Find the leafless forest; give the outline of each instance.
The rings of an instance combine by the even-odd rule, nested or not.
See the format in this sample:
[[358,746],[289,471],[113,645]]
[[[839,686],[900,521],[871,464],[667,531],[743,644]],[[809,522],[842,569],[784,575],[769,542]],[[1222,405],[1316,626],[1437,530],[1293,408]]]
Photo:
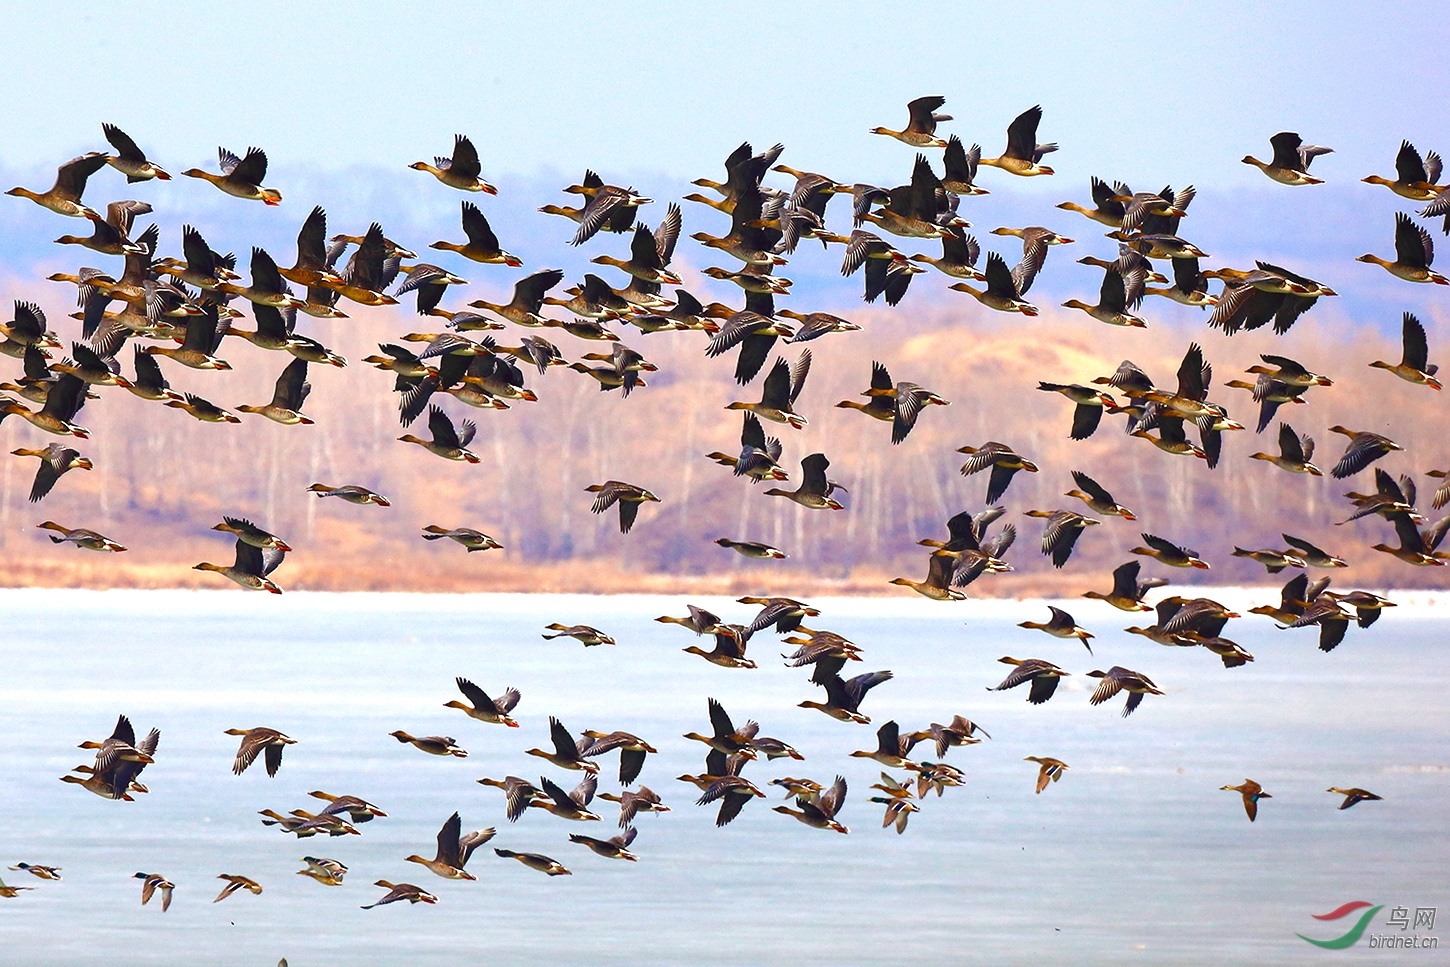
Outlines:
[[[1280,346],[1265,332],[1230,339],[1201,326],[1194,311],[1152,300],[1147,331],[1117,331],[1059,309],[1034,320],[991,318],[968,300],[911,300],[900,308],[836,307],[865,329],[812,342],[815,363],[797,408],[811,419],[805,430],[767,424],[785,443],[784,463],[798,478],[800,457],[819,450],[829,455],[831,477],[848,488],[845,512],[803,510],[704,458],[707,451],[738,451],[740,416],[724,404],[758,398],[759,386],[735,387],[729,360],[705,358],[703,333],[623,334],[661,369],[627,400],[564,368],[528,375],[541,400],[483,412],[446,401],[453,418],[477,420],[479,465],[454,464],[400,442],[391,377],[359,362],[379,343],[434,324],[404,309],[357,309],[349,320],[306,320],[307,330],[350,359],[347,369],[312,366],[308,412],[318,425],[286,428],[252,416],[241,426],[211,425],[109,388],[80,414],[93,436],[79,446],[96,470],[70,474],[39,506],[26,503],[34,461],[7,456],[0,463],[0,546],[7,585],[169,587],[217,584],[189,567],[202,559],[229,563],[231,539],[207,529],[224,514],[248,516],[289,540],[296,549],[276,576],[283,588],[349,590],[727,591],[764,588],[801,592],[905,593],[885,581],[926,573],[919,537],[941,537],[950,514],[983,506],[987,475],[963,478],[955,448],[992,439],[1008,443],[1043,468],[1019,475],[1003,501],[1022,536],[1008,556],[1016,572],[979,581],[972,592],[991,596],[1080,591],[1124,559],[1143,529],[1199,549],[1214,568],[1185,577],[1215,583],[1279,583],[1256,564],[1228,556],[1233,547],[1282,547],[1281,530],[1308,538],[1351,561],[1343,580],[1376,587],[1443,587],[1439,569],[1414,569],[1368,547],[1393,535],[1378,517],[1335,527],[1347,514],[1346,482],[1290,475],[1248,454],[1275,450],[1275,427],[1254,436],[1256,407],[1246,392],[1221,385]],[[1279,414],[1319,443],[1318,464],[1332,466],[1343,446],[1325,428],[1336,423],[1383,432],[1407,447],[1379,464],[1431,488],[1427,458],[1448,458],[1442,395],[1366,367],[1375,358],[1398,358],[1398,345],[1330,308],[1300,322],[1294,345],[1302,362],[1338,381]],[[1223,460],[1215,471],[1122,434],[1123,419],[1109,417],[1090,441],[1068,440],[1072,403],[1035,389],[1037,381],[1087,382],[1129,357],[1167,384],[1192,340],[1201,341],[1214,368],[1214,394],[1250,431],[1227,434]],[[1023,509],[1069,507],[1072,469],[1084,469],[1139,515],[1138,524],[1113,518],[1088,532],[1062,573],[1036,553],[1041,522],[1019,516]],[[950,407],[930,407],[903,445],[891,446],[889,426],[833,404],[867,388],[872,360],[950,399]],[[194,391],[224,406],[265,402],[287,357],[236,342],[222,350],[236,368],[231,373],[196,373],[168,366],[174,389]],[[663,502],[645,506],[632,533],[619,534],[613,513],[595,517],[585,485],[613,478],[648,486]],[[126,554],[102,555],[51,544],[34,525],[45,519],[97,529],[129,546]],[[426,524],[476,527],[500,539],[506,549],[479,554],[419,539]],[[392,508],[359,507],[305,493],[317,482],[366,484],[391,498]],[[749,561],[711,542],[721,536],[773,543],[791,556],[782,562]],[[17,418],[4,427],[6,450],[50,442]],[[56,291],[15,283],[6,294],[56,303]],[[570,358],[599,347],[560,333],[556,339]],[[777,346],[790,360],[800,349]]]

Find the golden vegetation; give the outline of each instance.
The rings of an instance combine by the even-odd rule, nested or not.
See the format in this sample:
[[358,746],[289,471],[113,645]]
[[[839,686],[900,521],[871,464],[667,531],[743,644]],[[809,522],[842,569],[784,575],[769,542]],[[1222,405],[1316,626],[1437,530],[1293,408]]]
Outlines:
[[[283,427],[250,416],[242,426],[208,425],[110,388],[81,413],[93,436],[78,446],[97,469],[68,475],[41,506],[25,503],[33,468],[12,457],[0,460],[0,547],[5,585],[188,587],[219,583],[189,567],[202,559],[230,564],[231,544],[207,529],[225,513],[251,517],[296,547],[276,576],[284,589],[728,592],[774,587],[805,593],[897,593],[885,579],[926,573],[918,538],[943,536],[947,516],[982,506],[987,476],[960,477],[958,446],[999,439],[1042,466],[1039,474],[1019,474],[1004,501],[1021,534],[1008,559],[1018,571],[974,584],[975,596],[1076,592],[1103,583],[1144,529],[1199,549],[1215,570],[1176,578],[1223,583],[1281,583],[1252,563],[1229,558],[1231,548],[1282,546],[1281,530],[1314,540],[1354,565],[1335,580],[1367,586],[1444,586],[1438,569],[1414,569],[1367,549],[1392,530],[1378,517],[1337,528],[1349,505],[1339,495],[1373,483],[1299,477],[1247,458],[1255,450],[1274,450],[1277,424],[1255,437],[1256,408],[1246,392],[1222,388],[1265,352],[1284,352],[1338,382],[1279,414],[1319,443],[1315,461],[1328,470],[1343,449],[1325,428],[1336,423],[1385,433],[1407,448],[1379,462],[1392,473],[1412,473],[1429,494],[1425,472],[1446,462],[1442,395],[1367,368],[1399,347],[1364,319],[1351,326],[1331,304],[1298,322],[1290,341],[1262,332],[1227,338],[1206,328],[1199,313],[1152,299],[1144,311],[1152,329],[1120,332],[1053,309],[1035,320],[997,318],[964,299],[949,301],[914,292],[903,307],[837,309],[866,329],[811,342],[816,362],[797,408],[812,420],[804,431],[766,424],[786,445],[782,462],[798,480],[800,457],[819,449],[831,459],[830,476],[849,488],[845,513],[804,511],[703,458],[706,451],[737,451],[741,416],[723,409],[732,399],[758,400],[759,386],[735,387],[732,361],[705,359],[703,333],[642,334],[619,326],[625,341],[661,366],[628,401],[564,370],[525,373],[541,400],[496,413],[443,401],[454,420],[476,419],[478,466],[453,464],[400,444],[391,376],[359,364],[379,343],[433,324],[403,309],[358,309],[350,320],[304,320],[305,329],[351,360],[347,370],[312,366],[311,427]],[[1196,339],[1215,368],[1213,397],[1251,430],[1226,435],[1223,462],[1212,472],[1198,459],[1170,457],[1122,434],[1122,418],[1109,417],[1088,442],[1067,439],[1072,403],[1035,389],[1037,381],[1087,382],[1129,357],[1170,387],[1182,353]],[[1041,525],[1019,514],[1029,508],[1073,507],[1069,470],[1085,469],[1139,516],[1137,524],[1114,519],[1085,536],[1064,572],[1055,572],[1037,552]],[[236,366],[234,373],[195,373],[162,364],[174,384],[226,407],[266,401],[287,357],[228,340],[220,354]],[[952,401],[927,410],[902,446],[890,446],[890,426],[833,406],[867,388],[872,360]],[[620,535],[613,514],[593,516],[585,486],[613,477],[647,486],[664,500],[644,507],[633,533]],[[46,518],[99,530],[132,548],[123,555],[101,555],[53,545],[33,525]],[[418,538],[426,524],[475,527],[501,540],[506,550],[474,554]],[[305,493],[316,482],[365,484],[391,498],[392,508],[359,507]],[[719,536],[764,541],[790,554],[784,562],[752,562],[710,542]],[[2,430],[7,449],[36,443],[42,435],[18,419]],[[599,347],[547,331],[570,358]],[[777,346],[792,361],[799,348]]]

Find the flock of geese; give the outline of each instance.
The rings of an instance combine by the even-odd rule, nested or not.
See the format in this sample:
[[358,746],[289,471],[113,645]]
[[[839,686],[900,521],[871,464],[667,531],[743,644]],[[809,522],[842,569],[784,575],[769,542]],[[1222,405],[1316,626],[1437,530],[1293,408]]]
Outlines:
[[[741,288],[743,307],[699,300],[670,267],[684,218],[673,202],[653,229],[638,220],[651,199],[591,173],[564,190],[579,206],[545,205],[540,211],[575,223],[571,244],[584,246],[601,233],[629,236],[628,259],[603,253],[591,260],[628,276],[624,289],[593,273],[553,296],[565,273],[545,268],[518,277],[509,303],[443,308],[462,278],[387,237],[377,222],[358,235],[330,234],[321,206],[304,218],[290,268],[259,247],[250,252],[250,283],[190,225],[180,229],[180,257],[161,257],[158,224],[135,230],[150,204],[120,199],[99,212],[82,201],[89,181],[108,166],[131,182],[172,178],[114,125],[102,129],[114,152],[91,151],[62,165],[51,189],[7,192],[89,225],[91,234],[57,239],[124,262],[120,270],[85,267],[49,278],[78,288],[80,333],[66,346],[39,305],[17,301],[0,350],[24,366],[15,382],[1,384],[0,421],[12,415],[61,441],[11,452],[40,460],[29,500],[41,502],[70,471],[96,469],[76,447],[90,435],[77,419],[89,400],[126,393],[212,423],[238,423],[246,413],[286,426],[305,425],[309,366],[345,366],[347,361],[299,329],[300,317],[343,318],[358,307],[394,306],[408,293],[438,331],[407,333],[363,361],[392,375],[404,427],[426,414],[427,435],[398,437],[438,458],[474,463],[475,422],[449,415],[454,404],[492,411],[541,400],[524,374],[570,368],[627,398],[658,368],[619,334],[699,330],[708,357],[735,353],[734,378],[744,387],[765,370],[758,397],[729,404],[743,415],[739,450],[706,455],[752,484],[791,480],[781,438],[765,435],[765,422],[796,430],[808,422],[796,408],[812,367],[811,347],[791,361],[773,351],[861,328],[838,315],[775,308],[793,284],[778,272],[803,242],[843,246],[842,275],[863,272],[865,301],[901,302],[916,276],[936,270],[987,310],[1037,315],[1027,297],[1052,248],[1075,241],[1043,226],[999,227],[990,234],[1021,241],[1020,261],[982,250],[964,214],[982,167],[1025,178],[1054,174],[1042,161],[1059,146],[1037,141],[1041,107],[1016,117],[999,157],[938,134],[943,97],[912,100],[904,129],[872,128],[917,150],[908,183],[888,188],[844,182],[779,163],[783,145],[758,153],[747,142],[725,159],[725,180],[697,179],[709,193],[684,196],[730,219],[727,234],[690,236],[734,264],[702,273]],[[1178,233],[1196,193],[1192,187],[1145,192],[1094,177],[1090,204],[1059,204],[1107,229],[1116,257],[1079,259],[1103,271],[1097,303],[1065,302],[1105,325],[1145,328],[1138,309],[1147,295],[1212,310],[1208,325],[1230,334],[1270,325],[1281,336],[1333,288],[1263,260],[1248,269],[1200,267],[1208,255]],[[570,790],[549,776],[478,779],[501,792],[510,823],[537,809],[568,821],[600,821],[595,799],[619,804],[618,836],[567,836],[600,857],[635,862],[636,819],[672,808],[640,779],[657,748],[630,732],[573,731],[552,717],[548,744],[527,753],[583,778]],[[1125,416],[1127,433],[1164,453],[1219,464],[1222,433],[1246,430],[1212,394],[1212,367],[1195,343],[1168,384],[1129,361],[1088,383],[1040,383],[1073,403],[1069,437],[1088,439],[1108,416]],[[861,705],[893,672],[844,675],[862,648],[816,622],[820,609],[786,596],[748,596],[758,615],[736,624],[691,604],[686,615],[659,617],[714,645],[682,649],[723,668],[755,669],[746,649],[755,635],[773,632],[796,651],[783,656],[825,694],[799,703],[844,723],[870,724]],[[1012,570],[1005,558],[1018,533],[1001,503],[1016,475],[1043,470],[1003,441],[963,446],[962,475],[987,474],[983,509],[953,515],[943,537],[926,537],[926,578],[892,581],[934,600],[961,600],[978,577]],[[968,781],[947,755],[991,736],[960,713],[917,730],[881,724],[874,746],[851,753],[886,768],[868,800],[884,807],[883,825],[903,832],[928,795]],[[1393,601],[1364,589],[1329,590],[1330,577],[1309,580],[1308,569],[1344,568],[1343,558],[1286,533],[1283,547],[1233,548],[1273,573],[1295,568],[1277,603],[1251,609],[1287,628],[1317,627],[1322,651],[1338,647],[1351,624],[1367,629]],[[1208,597],[1144,599],[1167,582],[1132,559],[1113,571],[1111,589],[1081,595],[1155,622],[1126,630],[1166,647],[1211,651],[1229,669],[1255,660],[1224,632],[1240,615]],[[682,776],[723,827],[766,791],[743,773],[754,760],[804,759],[796,749],[707,700],[708,731],[684,736],[707,747],[702,773]],[[1413,566],[1445,566],[1448,516],[1432,524],[1418,511],[1415,480],[1374,468],[1372,486],[1348,494],[1350,520],[1376,515],[1393,528],[1397,542],[1373,547]],[[228,335],[285,359],[272,401],[228,409],[197,394],[172,391],[162,366],[226,372]],[[148,791],[139,779],[158,754],[159,730],[140,739],[124,714],[108,739],[81,743],[96,759],[62,778],[104,799],[126,802]],[[1085,532],[1111,518],[1138,519],[1089,474],[1072,470],[1071,505],[1023,512],[1044,522],[1039,551],[1061,569]],[[228,515],[213,528],[233,538],[233,562],[196,564],[247,589],[283,593],[274,576],[292,545],[250,520]],[[949,401],[875,363],[861,398],[836,404],[891,425],[891,444],[902,444],[928,408]],[[263,824],[299,838],[349,836],[388,813],[360,797],[315,791],[320,807],[262,811]],[[1334,384],[1285,355],[1264,354],[1247,380],[1224,384],[1251,393],[1261,434],[1285,407]],[[800,776],[770,779],[788,800],[773,809],[813,828],[844,833],[845,778],[826,783]],[[1450,189],[1440,185],[1441,159],[1402,144],[1392,177],[1365,177],[1450,223]],[[240,156],[220,148],[218,170],[184,170],[236,198],[279,207],[283,193],[267,185],[267,154],[253,147]],[[1431,234],[1404,212],[1395,216],[1394,257],[1362,256],[1408,283],[1450,284],[1434,270]],[[497,830],[464,831],[457,811],[440,827],[435,854],[403,857],[445,880],[476,880],[468,861]],[[428,247],[478,263],[519,268],[476,203],[461,202],[461,241],[439,240]],[[1282,186],[1320,185],[1310,165],[1330,152],[1286,131],[1271,138],[1272,159],[1243,158]],[[844,511],[826,454],[803,455],[796,485],[762,490],[811,510]],[[451,156],[411,165],[452,190],[494,196],[472,141],[458,135]],[[1165,692],[1143,673],[1118,665],[1090,671],[1093,707],[1124,694],[1123,717]],[[1402,360],[1371,362],[1415,387],[1441,388],[1420,321],[1404,314]],[[644,485],[611,479],[588,486],[594,513],[614,512],[627,535],[658,496]],[[516,729],[517,689],[490,694],[461,676],[450,706],[478,722]],[[1348,443],[1329,474],[1352,479],[1401,446],[1379,432],[1332,426]],[[1011,670],[993,691],[1026,686],[1029,704],[1048,702],[1067,671],[1047,659],[1002,657]],[[239,776],[259,758],[273,777],[294,739],[271,727],[227,730],[241,741],[232,769]],[[1277,451],[1252,454],[1287,473],[1319,475],[1313,438],[1280,421]],[[1209,569],[1208,559],[1169,538],[1146,532],[1132,553],[1167,568]],[[1093,635],[1062,607],[1020,626],[1092,648]],[[103,553],[127,548],[95,530],[44,520],[50,540]],[[475,528],[425,524],[420,537],[485,552],[502,544]],[[392,737],[428,756],[467,757],[456,738],[394,731]],[[386,509],[388,498],[360,485],[313,484],[310,493]],[[439,899],[418,884],[379,878],[376,905]],[[548,624],[544,638],[569,637],[588,647],[615,644],[611,635],[588,625]],[[335,858],[308,856],[300,875],[339,886],[349,869]],[[555,857],[500,848],[493,852],[553,877],[571,872]],[[786,553],[759,541],[721,537],[715,542],[752,559],[781,559]],[[1033,755],[1038,794],[1070,769],[1064,760]],[[138,872],[144,905],[159,891],[164,911],[175,887],[163,874]],[[836,194],[850,196],[850,234],[828,229],[826,210]],[[1235,786],[1251,822],[1269,792],[1248,778]],[[552,328],[609,350],[568,354],[543,334]],[[601,756],[619,752],[618,793],[598,792]],[[1361,788],[1332,786],[1345,808],[1381,797]],[[261,884],[228,872],[216,902]],[[11,869],[58,881],[60,869],[22,862]],[[1430,471],[1442,481],[1431,507],[1450,502],[1450,470]],[[795,180],[787,190],[763,184],[772,171]],[[898,248],[940,242],[940,257]],[[232,328],[248,308],[255,329]],[[32,888],[0,885],[0,897]]]

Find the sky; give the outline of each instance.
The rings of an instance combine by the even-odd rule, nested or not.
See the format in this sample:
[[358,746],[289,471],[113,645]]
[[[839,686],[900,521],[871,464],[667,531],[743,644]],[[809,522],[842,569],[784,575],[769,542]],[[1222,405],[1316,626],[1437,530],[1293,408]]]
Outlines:
[[[282,208],[240,204],[192,178],[127,186],[112,171],[96,176],[93,201],[127,196],[155,203],[165,253],[175,247],[179,218],[199,227],[216,248],[245,256],[254,244],[288,260],[297,226],[314,203],[326,206],[332,230],[362,232],[372,219],[419,251],[435,238],[457,238],[458,197],[406,165],[450,151],[455,132],[471,135],[500,197],[478,199],[505,245],[531,269],[556,264],[577,279],[593,253],[569,248],[563,221],[533,213],[590,167],[661,200],[640,214],[651,225],[695,177],[723,177],[723,158],[740,142],[787,144],[782,161],[844,181],[891,185],[908,179],[914,149],[867,132],[872,125],[903,126],[907,99],[941,93],[953,120],[942,127],[997,154],[1011,118],[1036,102],[1045,106],[1039,140],[1059,142],[1054,177],[1024,179],[985,169],[978,178],[993,194],[965,202],[976,236],[1015,264],[1014,240],[986,235],[996,225],[1042,224],[1081,239],[1070,256],[1116,254],[1097,226],[1047,204],[1086,197],[1089,176],[1124,180],[1138,190],[1195,184],[1200,194],[1183,232],[1222,263],[1244,266],[1259,257],[1324,280],[1345,296],[1325,309],[1392,330],[1406,308],[1432,321],[1440,296],[1349,260],[1366,251],[1390,252],[1394,212],[1419,207],[1358,180],[1368,173],[1391,174],[1399,140],[1450,152],[1450,113],[1420,97],[1450,87],[1450,67],[1418,52],[1445,49],[1450,22],[1428,4],[1398,4],[1367,19],[1359,6],[1319,4],[1314,17],[1286,21],[1282,5],[1033,4],[1028,12],[1002,3],[912,4],[913,42],[892,36],[896,21],[882,4],[796,4],[746,10],[732,4],[568,4],[478,5],[437,1],[421,9],[312,3],[302,17],[290,5],[262,3],[238,10],[183,4],[26,6],[6,13],[19,38],[0,77],[0,181],[44,189],[60,161],[105,147],[99,125],[116,122],[173,174],[193,165],[216,170],[216,148],[264,147],[270,160],[267,182],[284,191]],[[48,243],[64,228],[37,206],[6,198],[0,285],[26,283],[92,258]],[[1336,149],[1313,167],[1329,184],[1305,190],[1274,185],[1240,158],[1270,155],[1267,137],[1284,128]],[[839,280],[834,259],[817,252],[792,261],[797,294],[841,312],[859,300],[860,279]],[[1091,298],[1101,276],[1066,260],[1044,274],[1039,299]],[[513,276],[432,252],[428,255],[471,281],[501,293]],[[687,203],[685,231],[725,232],[724,217]],[[687,244],[677,257],[691,263],[709,255]],[[738,296],[724,283],[712,298]]]
[[[871,126],[901,127],[908,99],[943,94],[954,132],[998,154],[1010,119],[1035,102],[1045,106],[1040,139],[1063,144],[1052,164],[1071,180],[1098,173],[1129,181],[1257,186],[1263,176],[1238,161],[1247,152],[1266,156],[1268,136],[1286,128],[1337,151],[1315,165],[1331,178],[1390,172],[1399,139],[1450,150],[1450,117],[1440,96],[1450,83],[1444,58],[1450,23],[1437,3],[1315,4],[1313,17],[1292,15],[1282,3],[1196,4],[1175,10],[1161,3],[918,3],[907,8],[857,2],[744,6],[736,3],[473,4],[434,0],[423,7],[340,3],[245,5],[52,3],[9,6],[7,68],[0,77],[0,163],[11,168],[48,167],[94,145],[100,119],[116,123],[177,168],[215,162],[216,145],[266,147],[276,170],[393,167],[449,150],[458,130],[475,137],[489,178],[584,168],[677,178],[719,177],[722,158],[741,140],[788,143],[797,162],[845,181],[869,180],[899,164],[902,145],[865,134]],[[1056,177],[1020,190],[1061,190]]]

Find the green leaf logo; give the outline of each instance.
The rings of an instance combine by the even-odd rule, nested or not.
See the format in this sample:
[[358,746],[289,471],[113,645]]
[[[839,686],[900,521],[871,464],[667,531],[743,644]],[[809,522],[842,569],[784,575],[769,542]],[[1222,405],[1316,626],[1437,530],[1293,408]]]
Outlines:
[[1365,912],[1354,926],[1340,937],[1328,940],[1319,940],[1297,934],[1300,938],[1316,946],[1326,949],[1345,949],[1355,944],[1361,937],[1374,915],[1382,909],[1383,905],[1373,907]]

